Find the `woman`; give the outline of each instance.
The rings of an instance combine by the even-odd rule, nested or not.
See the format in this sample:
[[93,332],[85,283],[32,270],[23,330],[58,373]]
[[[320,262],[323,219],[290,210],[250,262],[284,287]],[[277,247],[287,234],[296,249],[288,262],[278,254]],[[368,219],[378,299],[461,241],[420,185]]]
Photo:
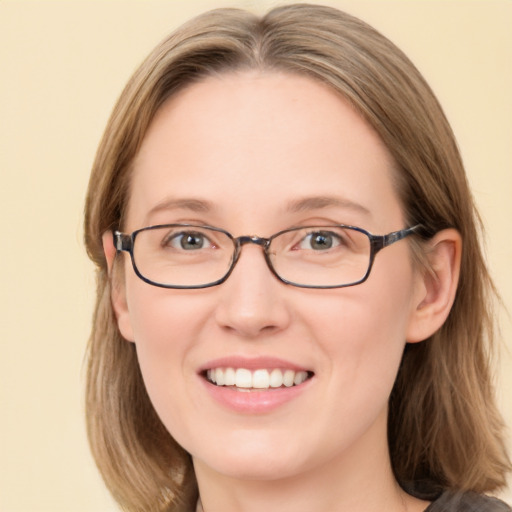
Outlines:
[[93,452],[111,493],[125,510],[205,510],[373,511],[510,510],[504,503],[481,495],[503,487],[510,463],[504,449],[501,418],[494,404],[487,353],[493,341],[490,300],[494,292],[478,243],[478,222],[453,134],[432,92],[409,60],[389,41],[362,22],[336,10],[320,6],[294,5],[275,9],[261,19],[239,10],[214,10],[186,24],[157,47],[130,80],[112,114],[94,164],[86,207],[85,234],[88,253],[98,267],[98,297],[89,351],[87,399],[89,435]]

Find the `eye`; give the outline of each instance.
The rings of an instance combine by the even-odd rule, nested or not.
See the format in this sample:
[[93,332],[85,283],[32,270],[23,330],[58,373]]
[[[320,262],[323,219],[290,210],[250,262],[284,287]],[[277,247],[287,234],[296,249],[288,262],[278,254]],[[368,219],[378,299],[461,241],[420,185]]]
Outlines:
[[302,239],[298,245],[299,248],[308,250],[310,249],[316,251],[324,251],[341,245],[342,241],[340,237],[336,233],[328,231],[319,231],[310,233]]
[[208,238],[204,234],[197,232],[181,232],[168,237],[162,241],[162,246],[169,246],[175,249],[189,251],[193,251],[207,248],[212,245]]

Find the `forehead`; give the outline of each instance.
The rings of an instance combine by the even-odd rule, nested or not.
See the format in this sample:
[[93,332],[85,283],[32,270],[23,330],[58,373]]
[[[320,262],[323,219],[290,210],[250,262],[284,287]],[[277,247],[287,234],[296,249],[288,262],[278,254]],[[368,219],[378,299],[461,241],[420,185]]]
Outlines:
[[134,162],[128,218],[139,227],[147,221],[148,212],[161,203],[188,200],[206,204],[210,210],[233,209],[241,215],[255,213],[264,207],[276,212],[285,205],[311,197],[334,197],[340,203],[361,205],[364,209],[375,210],[375,203],[397,202],[391,181],[392,159],[377,135],[344,99],[328,86],[306,77],[288,74],[250,71],[209,77],[188,87],[169,99],[156,114]]

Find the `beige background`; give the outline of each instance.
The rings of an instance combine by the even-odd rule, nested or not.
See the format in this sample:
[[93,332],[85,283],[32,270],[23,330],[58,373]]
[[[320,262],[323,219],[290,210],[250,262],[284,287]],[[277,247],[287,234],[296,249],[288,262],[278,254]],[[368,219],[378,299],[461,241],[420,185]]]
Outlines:
[[[82,363],[89,327],[93,297],[93,268],[84,255],[81,239],[82,208],[89,171],[96,147],[114,101],[136,65],[164,35],[191,16],[209,8],[227,5],[247,7],[260,12],[280,2],[203,0],[171,1],[0,1],[0,346],[0,512],[90,512],[116,510],[99,478],[87,448],[83,424]],[[488,260],[508,308],[512,311],[512,93],[512,2],[487,0],[419,1],[341,0],[322,2],[343,8],[373,24],[406,51],[436,91],[456,132],[474,192],[488,228]],[[512,359],[506,350],[500,359],[501,374],[499,396],[508,424],[512,426]],[[512,324],[504,314],[501,319],[504,340],[512,349]],[[503,494],[512,503],[511,490]]]

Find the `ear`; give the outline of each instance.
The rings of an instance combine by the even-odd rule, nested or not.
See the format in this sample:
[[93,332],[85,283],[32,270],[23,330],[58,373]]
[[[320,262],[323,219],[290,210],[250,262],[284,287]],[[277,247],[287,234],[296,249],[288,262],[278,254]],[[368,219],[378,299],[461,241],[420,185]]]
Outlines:
[[120,333],[128,341],[134,342],[133,330],[131,324],[128,306],[126,298],[126,288],[123,278],[125,272],[115,272],[114,265],[117,251],[114,245],[113,234],[111,231],[106,231],[102,236],[103,249],[107,263],[109,277],[111,288],[111,300]]
[[407,342],[411,343],[423,341],[436,332],[447,319],[455,298],[459,277],[462,246],[461,235],[454,229],[446,229],[437,233],[428,243],[425,249],[425,258],[427,267],[418,277],[418,285],[413,304],[413,309],[408,328],[407,337]]

